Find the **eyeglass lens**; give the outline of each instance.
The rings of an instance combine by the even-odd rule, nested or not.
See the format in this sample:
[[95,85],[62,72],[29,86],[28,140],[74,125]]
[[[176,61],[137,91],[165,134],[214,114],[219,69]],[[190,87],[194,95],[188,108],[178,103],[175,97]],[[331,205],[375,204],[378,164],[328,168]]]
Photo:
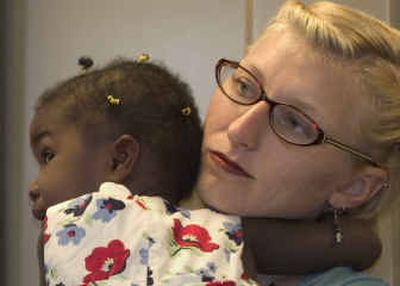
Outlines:
[[268,102],[270,106],[270,123],[271,127],[278,136],[291,143],[301,145],[308,145],[313,143],[319,136],[319,132],[314,123],[303,113],[292,106],[274,102],[266,97],[261,86],[253,75],[239,65],[226,62],[219,67],[218,74],[219,85],[226,96],[235,102],[244,105],[251,105],[262,99]]

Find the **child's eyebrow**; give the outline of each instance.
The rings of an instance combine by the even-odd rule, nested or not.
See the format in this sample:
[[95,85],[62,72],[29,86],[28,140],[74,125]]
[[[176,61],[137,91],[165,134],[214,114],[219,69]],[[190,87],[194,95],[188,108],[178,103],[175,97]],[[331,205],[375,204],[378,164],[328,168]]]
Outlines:
[[31,137],[31,146],[35,146],[43,138],[51,135],[51,132],[48,130],[40,130],[40,131],[33,133]]

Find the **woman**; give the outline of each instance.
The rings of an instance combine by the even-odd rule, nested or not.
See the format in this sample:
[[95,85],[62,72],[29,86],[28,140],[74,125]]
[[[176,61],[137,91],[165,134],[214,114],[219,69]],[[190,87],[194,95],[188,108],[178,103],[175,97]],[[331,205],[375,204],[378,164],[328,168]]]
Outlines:
[[[328,211],[334,214],[335,241],[339,244],[343,238],[338,216],[343,213],[347,216],[373,215],[383,196],[387,202],[398,196],[400,124],[400,32],[365,14],[328,2],[321,2],[306,6],[297,1],[289,1],[281,9],[273,21],[240,62],[220,60],[216,66],[217,88],[210,104],[205,123],[202,162],[203,166],[198,183],[198,195],[209,206],[223,212],[249,216],[297,219],[316,219]],[[345,285],[384,285],[379,280],[354,273],[345,268],[339,268],[311,277],[282,278],[273,285]],[[256,246],[265,239],[260,236],[259,243],[256,238],[251,243]]]

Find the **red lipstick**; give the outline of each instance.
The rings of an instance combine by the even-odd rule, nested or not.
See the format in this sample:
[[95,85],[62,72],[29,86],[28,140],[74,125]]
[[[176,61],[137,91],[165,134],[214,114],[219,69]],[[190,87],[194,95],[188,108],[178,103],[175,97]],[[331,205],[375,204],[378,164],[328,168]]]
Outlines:
[[220,168],[224,170],[226,172],[234,175],[248,178],[255,179],[255,177],[250,174],[238,164],[230,159],[225,155],[222,153],[215,151],[210,151],[209,154],[210,159]]

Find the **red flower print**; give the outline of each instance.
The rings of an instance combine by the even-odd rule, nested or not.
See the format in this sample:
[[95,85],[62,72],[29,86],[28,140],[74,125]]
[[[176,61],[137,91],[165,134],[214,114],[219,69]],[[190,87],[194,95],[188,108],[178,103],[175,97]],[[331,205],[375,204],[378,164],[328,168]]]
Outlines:
[[42,240],[43,244],[47,243],[48,239],[49,241],[50,236],[51,235],[47,233],[48,223],[48,218],[46,215],[43,222],[43,231]]
[[234,281],[228,280],[230,281],[223,281],[209,282],[206,284],[204,285],[207,286],[236,286],[236,283]]
[[74,217],[77,217],[82,215],[85,211],[92,199],[92,195],[91,194],[87,194],[72,201],[65,210],[64,213],[66,214],[70,214],[72,213]]
[[198,225],[192,224],[186,225],[188,226],[183,227],[181,223],[178,219],[174,219],[173,233],[174,239],[177,244],[183,248],[187,248],[194,247],[199,249],[204,252],[211,252],[214,250],[219,248],[219,245],[211,241],[211,237],[206,229]]
[[90,255],[85,258],[85,264],[86,268],[90,273],[84,277],[82,286],[88,285],[92,282],[108,279],[111,276],[120,273],[125,269],[126,265],[126,261],[130,254],[130,251],[124,247],[124,244],[119,240],[113,240],[108,243],[107,247],[98,247],[94,249]]
[[250,281],[250,278],[244,271],[241,276],[241,279],[246,281]]
[[148,209],[146,205],[145,206],[144,202],[138,199],[136,199],[135,202],[138,206],[145,210],[147,210]]
[[43,244],[47,243],[50,238],[50,235],[45,233],[43,235]]

